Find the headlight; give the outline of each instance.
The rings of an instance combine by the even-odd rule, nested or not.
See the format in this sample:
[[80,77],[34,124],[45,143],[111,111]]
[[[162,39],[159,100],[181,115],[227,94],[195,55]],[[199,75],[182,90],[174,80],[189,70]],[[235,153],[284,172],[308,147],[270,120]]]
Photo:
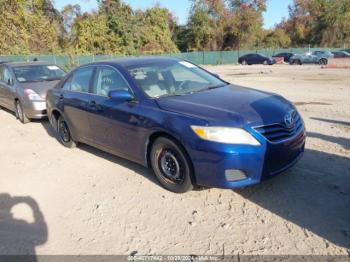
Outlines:
[[28,100],[43,100],[43,98],[34,91],[31,89],[25,89],[24,91],[25,95],[30,99]]
[[244,130],[240,128],[218,127],[191,126],[192,130],[201,138],[204,140],[221,143],[230,144],[243,144],[248,145],[259,146],[260,144],[251,134]]

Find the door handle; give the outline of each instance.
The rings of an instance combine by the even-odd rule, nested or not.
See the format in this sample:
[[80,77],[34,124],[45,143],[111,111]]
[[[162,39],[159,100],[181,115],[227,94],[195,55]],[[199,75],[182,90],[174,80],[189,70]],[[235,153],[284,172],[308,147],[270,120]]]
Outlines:
[[89,101],[88,106],[90,109],[96,112],[101,112],[103,111],[103,107],[96,102],[97,101],[91,100],[93,101]]
[[91,107],[96,107],[96,102],[94,101],[89,101],[89,104],[87,104]]
[[63,94],[60,94],[59,99],[61,100],[65,99],[64,98]]

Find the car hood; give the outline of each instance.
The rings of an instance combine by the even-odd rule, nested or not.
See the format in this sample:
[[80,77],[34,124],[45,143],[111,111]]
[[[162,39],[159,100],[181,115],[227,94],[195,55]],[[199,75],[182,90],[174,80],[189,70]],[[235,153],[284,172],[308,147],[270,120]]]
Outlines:
[[286,114],[295,109],[291,103],[280,96],[243,87],[233,85],[229,85],[224,87],[195,93],[187,95],[160,98],[156,100],[161,109],[186,115],[206,120],[211,125],[233,126],[238,127],[267,125],[275,123],[284,123],[284,119]]
[[34,82],[20,83],[20,86],[25,89],[31,89],[41,96],[44,100],[46,97],[47,91],[52,88],[59,83],[59,80],[54,80],[56,81],[50,81]]

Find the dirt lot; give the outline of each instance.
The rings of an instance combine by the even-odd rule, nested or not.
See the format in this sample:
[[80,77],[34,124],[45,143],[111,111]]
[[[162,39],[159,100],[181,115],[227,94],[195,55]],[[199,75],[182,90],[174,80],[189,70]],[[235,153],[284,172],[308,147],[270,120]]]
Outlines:
[[142,167],[84,145],[72,150],[66,149],[57,142],[47,121],[39,121],[22,126],[9,112],[0,110],[0,194],[0,253],[75,254],[129,254],[136,251],[140,254],[318,254],[350,254],[350,70],[322,69],[316,66],[218,66],[208,68],[233,83],[281,94],[295,103],[303,116],[307,126],[308,138],[305,156],[292,170],[260,185],[235,191],[214,189],[205,189],[182,195],[177,195],[167,192],[157,184],[150,171]]

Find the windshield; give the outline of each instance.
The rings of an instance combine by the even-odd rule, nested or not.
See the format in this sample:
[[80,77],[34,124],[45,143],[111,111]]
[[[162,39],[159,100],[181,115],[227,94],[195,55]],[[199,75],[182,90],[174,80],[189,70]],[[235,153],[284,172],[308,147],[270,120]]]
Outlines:
[[227,85],[228,84],[207,72],[192,64],[184,61],[173,61],[169,62],[161,62],[149,64],[141,66],[133,66],[128,68],[130,74],[141,89],[149,96],[153,98],[168,96],[183,95],[220,87]]
[[15,67],[13,68],[16,78],[19,82],[32,82],[51,81],[58,80],[62,79],[65,74],[65,72],[57,66],[55,65],[30,65],[26,66],[21,66]]

